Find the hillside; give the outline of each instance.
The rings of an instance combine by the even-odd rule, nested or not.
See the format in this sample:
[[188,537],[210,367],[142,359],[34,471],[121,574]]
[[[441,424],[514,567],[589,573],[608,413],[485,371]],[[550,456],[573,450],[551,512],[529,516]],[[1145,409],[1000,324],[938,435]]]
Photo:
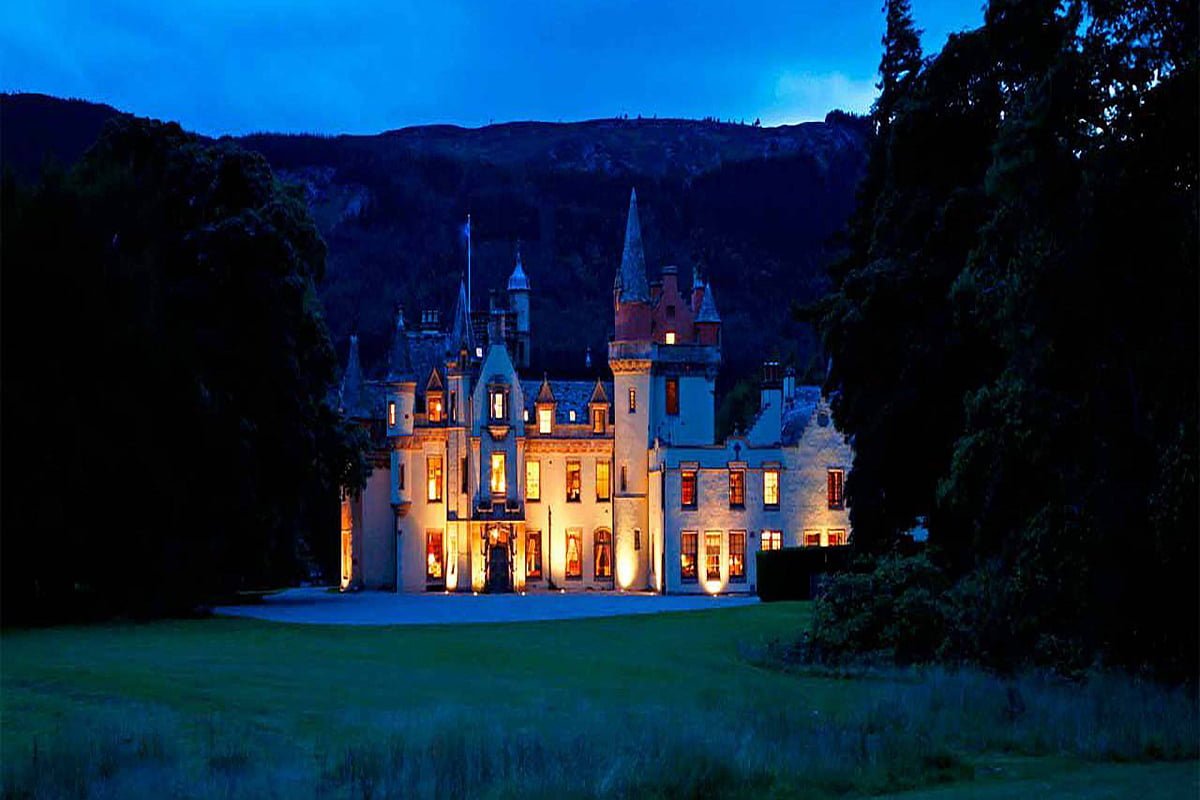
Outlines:
[[[789,303],[813,299],[826,288],[822,270],[830,237],[848,216],[866,151],[867,130],[860,120],[833,113],[823,122],[771,128],[688,120],[599,120],[577,123],[514,123],[467,129],[450,126],[412,127],[370,136],[319,136],[251,135],[236,141],[265,155],[281,179],[302,184],[330,251],[321,295],[332,332],[341,348],[352,331],[359,332],[368,369],[382,357],[394,305],[400,303],[414,324],[423,308],[447,308],[467,261],[459,229],[469,211],[473,219],[474,292],[478,306],[490,290],[504,285],[518,240],[533,287],[534,356],[540,366],[559,372],[581,371],[586,347],[602,353],[611,325],[611,282],[619,257],[629,188],[637,186],[650,272],[667,263],[679,264],[685,281],[697,264],[712,282],[725,323],[725,350],[730,374],[749,372],[763,356],[775,354],[806,368],[819,364],[810,332],[789,320]],[[7,95],[2,98],[0,159],[21,178],[35,174],[47,151],[66,164],[79,156],[114,108],[35,95]]]

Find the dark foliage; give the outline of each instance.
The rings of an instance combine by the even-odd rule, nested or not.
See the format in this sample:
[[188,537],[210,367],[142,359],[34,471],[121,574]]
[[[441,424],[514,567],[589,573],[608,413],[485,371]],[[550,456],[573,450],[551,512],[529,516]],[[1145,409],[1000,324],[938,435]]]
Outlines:
[[71,172],[50,172],[28,190],[6,177],[3,195],[3,610],[5,622],[87,615],[176,613],[228,591],[295,580],[307,567],[308,546],[336,528],[336,487],[363,479],[358,442],[327,402],[338,366],[314,288],[324,269],[325,247],[300,198],[279,186],[263,158],[228,144],[207,145],[175,126],[123,117],[108,122],[103,134]]
[[818,595],[829,575],[843,571],[850,565],[855,556],[851,548],[843,547],[825,548],[803,547],[789,547],[776,550],[760,550],[755,553],[757,583],[755,590],[760,599],[766,602],[786,600],[809,600]]
[[[847,578],[842,600],[883,620],[946,586],[938,628],[920,627],[897,640],[846,628],[832,637],[846,645],[968,659],[1005,669],[1033,661],[1073,670],[1098,660],[1176,677],[1194,676],[1197,666],[1197,421],[1197,235],[1197,10],[1194,2],[1105,3],[991,1],[982,28],[956,36],[908,82],[898,81],[890,117],[875,119],[882,133],[847,240],[847,256],[832,270],[837,290],[819,306],[822,334],[834,358],[829,388],[838,391],[834,415],[858,448],[847,490],[858,547],[885,554],[919,518],[927,519],[934,572],[921,564],[912,581],[883,579],[897,564],[883,561],[876,575]],[[894,601],[866,608],[855,600],[855,581],[883,581]],[[906,16],[906,3],[888,3],[890,30],[895,10]]]

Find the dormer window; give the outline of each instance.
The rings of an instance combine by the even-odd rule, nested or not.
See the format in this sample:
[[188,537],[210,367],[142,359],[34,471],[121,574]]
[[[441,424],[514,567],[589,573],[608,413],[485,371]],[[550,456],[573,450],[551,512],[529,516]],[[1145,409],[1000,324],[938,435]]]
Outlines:
[[434,395],[431,394],[428,400],[427,409],[428,421],[431,423],[441,423],[443,420],[443,401],[440,394]]
[[541,407],[537,409],[538,417],[538,430],[539,434],[548,435],[552,433],[553,421],[553,407]]
[[604,432],[605,424],[605,411],[601,408],[592,409],[592,434],[601,434]]
[[489,416],[492,421],[503,421],[507,420],[507,392],[502,388],[497,387],[490,390],[489,397]]

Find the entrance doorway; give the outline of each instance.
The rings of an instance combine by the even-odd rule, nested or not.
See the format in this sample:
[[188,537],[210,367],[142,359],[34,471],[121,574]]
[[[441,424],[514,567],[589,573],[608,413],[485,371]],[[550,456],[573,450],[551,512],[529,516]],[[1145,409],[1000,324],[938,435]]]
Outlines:
[[513,540],[510,527],[503,525],[495,525],[486,530],[485,543],[485,590],[490,593],[501,593],[513,591],[512,560]]

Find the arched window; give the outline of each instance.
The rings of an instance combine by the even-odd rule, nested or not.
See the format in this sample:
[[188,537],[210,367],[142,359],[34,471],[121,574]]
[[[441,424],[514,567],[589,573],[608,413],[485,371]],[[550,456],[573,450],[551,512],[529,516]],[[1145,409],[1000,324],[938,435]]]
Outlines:
[[598,529],[594,536],[594,547],[595,551],[594,564],[595,580],[612,580],[612,539],[611,532],[605,529]]

